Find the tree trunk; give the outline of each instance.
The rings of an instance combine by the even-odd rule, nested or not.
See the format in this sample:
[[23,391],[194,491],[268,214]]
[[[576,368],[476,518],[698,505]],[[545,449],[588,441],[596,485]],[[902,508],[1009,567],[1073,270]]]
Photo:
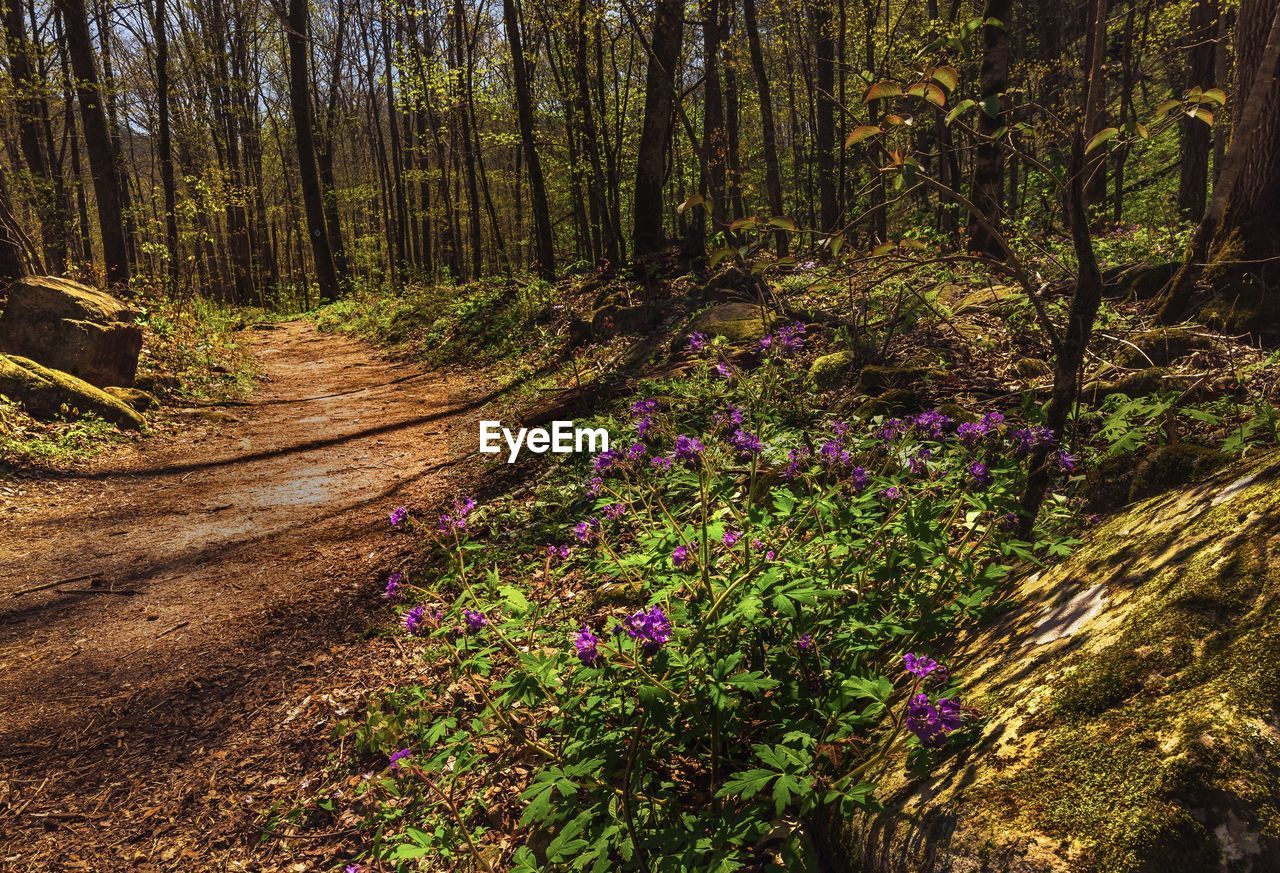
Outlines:
[[176,185],[174,169],[170,114],[170,95],[168,61],[168,43],[165,0],[155,0],[153,25],[156,55],[155,59],[157,90],[158,120],[158,143],[164,202],[164,214],[167,261],[167,290],[170,295],[176,296],[179,288],[180,269],[179,258],[179,240],[176,210]]
[[108,126],[83,0],[55,0],[64,22],[64,34],[72,69],[76,79],[78,100],[93,181],[102,242],[106,279],[109,286],[127,289],[130,279],[130,266],[123,218],[119,164],[114,147],[115,140]]
[[[744,20],[747,33],[749,50],[757,86],[762,128],[762,144],[765,162],[765,178],[766,190],[772,214],[776,217],[785,215],[774,119],[769,82],[760,41],[755,0],[744,0]],[[788,237],[786,231],[779,229],[775,233],[775,248],[779,259],[788,255]]]
[[[524,160],[527,170],[531,195],[539,275],[548,280],[555,278],[555,262],[551,221],[539,153],[536,145],[534,112],[529,80],[524,57],[519,14],[514,0],[503,0],[504,19],[512,60],[512,73],[515,85],[517,109]],[[578,39],[586,39],[580,33]]]
[[[1212,129],[1198,119],[1183,117],[1181,124],[1180,162],[1178,207],[1185,216],[1198,223],[1204,214],[1208,189],[1208,169]],[[1195,0],[1191,8],[1190,17],[1185,43],[1187,54],[1184,84],[1185,91],[1198,86],[1206,91],[1214,84],[1215,62],[1215,36],[1217,29],[1218,11],[1217,0]]]
[[656,0],[646,75],[645,102],[641,133],[637,154],[634,207],[633,248],[637,256],[658,251],[666,244],[666,238],[663,232],[663,189],[666,173],[667,151],[671,136],[675,95],[674,72],[679,60],[683,36],[683,0]]
[[325,223],[323,197],[316,161],[316,154],[310,97],[310,79],[308,67],[309,14],[308,0],[289,0],[285,27],[289,53],[290,97],[302,195],[321,299],[327,303],[338,299],[340,288]]
[[[1011,52],[1009,33],[1013,0],[988,0],[983,15],[984,19],[995,19],[1000,25],[987,24],[983,28],[983,58],[981,72],[981,95],[983,107],[979,114],[978,130],[980,137],[975,153],[970,200],[994,225],[1000,222],[1004,207],[1004,176],[1003,149],[991,138],[1005,124],[1002,120],[1004,93],[1007,89]],[[1002,243],[971,215],[966,234],[970,251],[1001,259],[1006,256]]]
[[810,7],[810,23],[815,52],[815,141],[819,206],[819,230],[823,233],[835,232],[839,221],[838,185],[835,150],[835,42],[833,33],[831,0],[812,0]]

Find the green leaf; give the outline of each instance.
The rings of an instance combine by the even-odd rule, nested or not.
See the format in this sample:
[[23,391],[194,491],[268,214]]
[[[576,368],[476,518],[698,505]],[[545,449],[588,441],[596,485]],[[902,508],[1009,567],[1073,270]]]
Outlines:
[[848,148],[883,132],[882,128],[876,125],[861,125],[852,129],[846,138],[845,143],[845,148]]
[[798,228],[793,220],[785,216],[775,216],[769,219],[768,224],[773,227],[787,231],[797,232]]
[[948,91],[954,91],[959,82],[959,72],[955,67],[947,65],[936,67],[930,71],[930,76]]
[[1087,143],[1085,149],[1086,154],[1090,153],[1100,146],[1117,136],[1120,132],[1118,127],[1107,127],[1097,132]]
[[903,90],[898,83],[890,81],[882,81],[872,85],[868,90],[864,98],[864,102],[872,102],[876,100],[899,96],[903,95]]
[[737,773],[731,776],[717,792],[717,797],[736,796],[744,800],[750,799],[765,789],[771,781],[779,775],[776,771],[761,769],[752,769]]
[[959,102],[947,115],[944,122],[949,125],[965,112],[977,105],[977,102],[971,99],[964,99]]

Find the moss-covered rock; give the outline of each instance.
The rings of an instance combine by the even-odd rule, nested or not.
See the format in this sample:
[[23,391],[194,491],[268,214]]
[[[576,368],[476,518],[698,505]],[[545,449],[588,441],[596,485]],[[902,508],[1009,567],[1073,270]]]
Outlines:
[[1130,344],[1122,346],[1117,355],[1117,361],[1121,366],[1139,368],[1167,366],[1195,352],[1213,348],[1213,340],[1199,332],[1184,328],[1161,328],[1137,333],[1127,338]]
[[37,418],[48,418],[58,415],[64,407],[84,413],[92,413],[120,427],[138,429],[146,422],[137,412],[115,397],[84,381],[64,372],[48,368],[26,358],[14,355],[0,355],[0,392],[21,404],[28,413]]
[[1251,276],[1224,288],[1200,309],[1199,316],[1204,323],[1228,335],[1250,334],[1257,337],[1272,340],[1280,335],[1280,312],[1275,304],[1275,292],[1265,288]]
[[860,404],[855,411],[855,416],[862,419],[869,419],[878,415],[889,416],[901,416],[923,411],[925,404],[924,398],[917,390],[910,388],[893,388]]
[[1141,265],[1124,269],[1107,278],[1105,287],[1108,294],[1135,300],[1153,300],[1170,282],[1181,266],[1180,261]]
[[821,356],[814,360],[810,367],[808,374],[809,381],[820,390],[829,390],[843,386],[851,380],[856,374],[855,368],[858,360],[857,354],[851,351],[841,351]]
[[1224,465],[1229,459],[1225,454],[1215,448],[1188,442],[1181,442],[1159,447],[1142,460],[1135,470],[1129,496],[1132,501],[1145,499],[1194,480]]
[[1203,483],[1147,500],[1091,530],[1075,554],[1057,566],[1016,580],[1002,616],[955,643],[949,664],[964,683],[963,702],[983,715],[969,741],[938,753],[927,776],[905,766],[905,750],[896,750],[883,768],[879,796],[886,809],[856,816],[840,834],[859,871],[1097,871],[1101,873],[1183,873],[1280,870],[1280,694],[1280,567],[1272,557],[1280,546],[1280,452],[1222,470]]
[[988,313],[1002,317],[1011,314],[1024,297],[1021,289],[1014,285],[996,285],[970,292],[950,305],[952,311],[956,316],[972,314]]
[[859,374],[858,387],[867,394],[874,396],[893,389],[917,388],[925,384],[942,378],[944,374],[934,368],[918,366],[900,366],[866,365]]
[[1021,358],[1015,362],[1014,369],[1019,377],[1025,379],[1033,379],[1051,375],[1054,369],[1048,362],[1038,358]]
[[1087,507],[1091,512],[1100,513],[1109,512],[1128,503],[1135,470],[1141,459],[1134,453],[1124,453],[1105,458],[1091,467],[1086,474],[1085,498]]
[[1159,392],[1165,388],[1169,371],[1161,367],[1150,367],[1131,372],[1121,372],[1113,377],[1097,381],[1087,389],[1087,393],[1099,401],[1111,394],[1123,394],[1129,397],[1140,397]]
[[715,306],[695,319],[691,326],[691,331],[700,332],[713,337],[721,337],[732,343],[747,342],[754,343],[763,338],[766,333],[766,310],[759,305],[739,302],[731,302]]

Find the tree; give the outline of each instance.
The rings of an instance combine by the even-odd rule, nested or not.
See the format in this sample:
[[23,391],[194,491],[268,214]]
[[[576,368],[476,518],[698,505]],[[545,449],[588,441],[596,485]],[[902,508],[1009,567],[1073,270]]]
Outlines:
[[540,275],[547,280],[555,278],[555,261],[551,221],[541,163],[536,143],[533,104],[523,50],[520,29],[520,17],[514,0],[503,0],[504,19],[511,56],[522,148],[530,186],[536,243],[536,251]]
[[[765,186],[773,216],[784,216],[785,210],[782,194],[781,179],[770,85],[760,41],[755,0],[744,0],[744,22],[747,33],[752,66],[756,81],[761,117],[761,138],[765,164]],[[786,231],[780,228],[775,232],[775,248],[779,259],[788,255],[788,239]]]
[[289,0],[283,16],[289,60],[289,93],[301,187],[310,244],[322,301],[335,301],[340,293],[339,277],[336,271],[325,225],[323,198],[317,166],[314,134],[310,101],[310,81],[308,51],[309,27],[309,10],[307,0]]
[[157,92],[158,142],[164,203],[165,235],[168,266],[168,289],[171,294],[176,294],[179,286],[179,234],[177,221],[176,190],[170,116],[169,57],[165,0],[155,0],[153,22]]
[[[1197,222],[1203,217],[1208,189],[1208,171],[1212,129],[1198,118],[1184,117],[1181,122],[1182,132],[1180,155],[1178,202],[1179,209],[1191,220]],[[1190,9],[1188,27],[1185,40],[1186,62],[1184,85],[1185,89],[1199,88],[1207,90],[1213,85],[1215,62],[1215,36],[1219,16],[1217,0],[1195,0]]]
[[64,37],[76,83],[76,91],[84,132],[85,149],[88,155],[94,188],[107,282],[109,286],[127,288],[130,280],[130,265],[122,204],[122,180],[119,173],[119,160],[115,148],[116,141],[108,124],[83,0],[55,0],[64,24]]
[[816,124],[815,141],[819,203],[819,229],[824,233],[834,233],[839,221],[838,188],[835,148],[835,45],[831,0],[810,0],[810,25],[815,49],[816,95]]
[[[997,222],[1004,211],[1004,150],[993,139],[1006,122],[1002,119],[1004,95],[1007,90],[1011,55],[1009,29],[1011,22],[1012,0],[987,0],[984,10],[983,43],[980,90],[981,106],[978,127],[979,138],[975,153],[970,199],[982,212]],[[1002,259],[1005,255],[1003,246],[984,225],[971,216],[966,233],[969,251]]]
[[678,64],[683,36],[683,0],[656,0],[651,37],[649,41],[642,128],[637,151],[634,204],[633,248],[637,256],[658,251],[666,244],[666,238],[663,232],[663,205],[662,191],[666,176],[666,155],[671,135],[675,96],[674,70]]

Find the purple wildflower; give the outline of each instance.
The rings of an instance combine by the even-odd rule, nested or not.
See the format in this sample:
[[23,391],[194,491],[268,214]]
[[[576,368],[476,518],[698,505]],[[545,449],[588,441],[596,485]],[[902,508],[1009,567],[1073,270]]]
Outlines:
[[740,541],[742,534],[738,531],[730,529],[725,531],[722,537],[723,544],[728,547],[733,547]]
[[669,641],[672,628],[669,620],[662,608],[656,605],[647,611],[638,611],[623,621],[622,628],[630,638],[639,642],[646,653],[653,654]]
[[644,416],[637,420],[636,425],[636,431],[638,436],[642,438],[647,436],[652,427],[652,419],[648,416]]
[[900,419],[894,418],[885,422],[880,429],[878,435],[886,444],[905,433],[908,428],[908,424]]
[[682,568],[688,564],[691,558],[691,554],[689,548],[684,545],[680,545],[673,550],[672,557],[672,562],[675,567]]
[[778,330],[776,337],[782,354],[792,354],[804,348],[806,327],[802,322],[796,322]]
[[488,624],[488,620],[483,612],[464,609],[463,614],[464,621],[466,628],[469,633],[477,632]]
[[562,561],[567,560],[571,552],[571,548],[567,545],[548,545],[546,548],[546,553],[549,559]]
[[597,537],[601,526],[598,518],[593,518],[579,522],[574,529],[574,535],[578,542],[583,543],[589,543],[594,541]]
[[814,642],[811,634],[805,633],[797,638],[796,643],[798,649],[803,652],[807,652],[812,650],[814,646]]
[[896,486],[891,486],[881,491],[881,497],[887,501],[897,501],[901,496],[901,490]]
[[401,766],[401,761],[412,756],[412,751],[407,748],[402,748],[390,756],[388,765],[390,770],[395,771],[399,770]]
[[903,657],[903,663],[906,671],[922,678],[926,677],[941,667],[934,659],[913,653],[906,653]]
[[974,444],[982,440],[987,434],[988,428],[983,422],[963,422],[957,426],[956,433],[957,438],[963,443],[970,445]]
[[403,574],[399,572],[395,572],[388,577],[383,594],[384,598],[394,601],[399,599],[401,595],[399,589],[403,579]]
[[595,476],[590,479],[586,488],[587,493],[593,497],[598,496],[603,489],[604,485],[602,477]]
[[739,427],[734,432],[729,441],[740,454],[746,456],[758,455],[763,451],[764,445],[760,438],[756,435]]
[[914,426],[925,436],[934,439],[940,438],[944,432],[946,427],[951,423],[951,418],[937,410],[931,410],[918,414],[913,421]]
[[438,530],[444,533],[456,533],[466,529],[466,520],[471,511],[475,508],[477,502],[472,498],[454,498],[453,505],[453,511],[449,513],[443,513],[438,522]]
[[758,349],[762,352],[766,352],[770,350],[772,346],[774,338],[773,334],[770,334],[763,337],[758,344]]
[[692,332],[688,338],[688,348],[694,352],[699,352],[706,348],[709,341],[707,336],[701,332]]
[[852,456],[839,440],[826,440],[819,449],[818,453],[820,462],[826,467],[848,465],[852,460]]
[[804,446],[793,448],[788,452],[788,463],[783,472],[784,479],[790,481],[795,479],[800,472],[802,462],[808,458],[809,450],[805,447]]
[[627,459],[630,461],[636,461],[643,457],[647,454],[648,449],[645,444],[637,442],[632,444],[627,451]]
[[736,376],[736,371],[732,365],[725,361],[719,361],[715,367],[716,373],[722,378],[726,380],[731,380]]
[[693,465],[701,456],[705,448],[701,441],[696,438],[681,434],[677,436],[673,455],[674,459],[688,465]]
[[603,508],[603,512],[606,517],[613,521],[617,521],[624,517],[629,512],[629,508],[626,504],[620,503],[612,503],[607,505]]
[[598,650],[599,639],[585,623],[574,640],[577,655],[583,665],[590,666],[596,665],[600,661],[601,656]]
[[659,402],[653,398],[647,398],[634,402],[631,406],[631,413],[633,417],[638,419],[647,417],[659,411]]
[[908,467],[913,474],[919,475],[927,470],[927,461],[932,457],[932,453],[930,449],[921,447],[914,456],[908,459]]
[[860,493],[864,490],[869,482],[869,477],[864,468],[860,466],[856,466],[852,471],[850,477],[850,482],[855,492]]
[[1005,416],[1001,413],[997,411],[992,411],[985,414],[981,423],[988,431],[996,429],[1003,424],[1005,420]]
[[598,476],[603,474],[621,464],[623,460],[623,455],[619,452],[615,450],[607,450],[597,455],[593,460],[593,472]]
[[1064,450],[1060,450],[1054,454],[1053,458],[1059,469],[1063,472],[1069,474],[1076,472],[1078,465],[1078,458]]
[[914,696],[909,703],[906,723],[907,727],[926,747],[935,748],[942,745],[947,734],[959,727],[963,723],[959,702],[950,698],[942,698],[937,701],[936,705],[930,702],[926,694],[921,693]]
[[426,610],[424,606],[420,605],[411,608],[405,615],[403,620],[404,628],[410,635],[419,636],[425,632],[426,616]]
[[967,467],[969,474],[977,485],[984,488],[990,485],[993,480],[992,475],[986,465],[978,461],[974,461]]
[[1021,456],[1027,455],[1034,449],[1039,447],[1052,446],[1055,440],[1053,432],[1044,426],[1038,425],[1015,430],[1011,435],[1015,445],[1015,453]]
[[672,464],[671,458],[664,456],[656,456],[650,459],[653,467],[661,471],[670,471]]
[[402,506],[393,510],[389,516],[390,522],[393,527],[398,527],[408,518],[408,510]]

